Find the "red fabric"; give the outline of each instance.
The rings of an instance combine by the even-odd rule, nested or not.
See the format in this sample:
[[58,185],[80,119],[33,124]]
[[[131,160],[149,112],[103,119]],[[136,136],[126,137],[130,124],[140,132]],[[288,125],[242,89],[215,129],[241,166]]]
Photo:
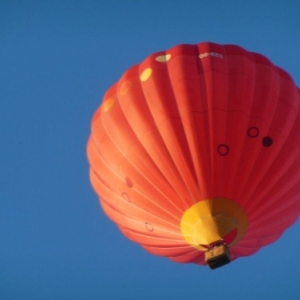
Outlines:
[[[187,244],[180,232],[180,220],[186,209],[201,200],[223,197],[237,202],[246,212],[248,219],[248,230],[239,243],[230,249],[232,258],[254,254],[259,248],[275,241],[290,226],[297,220],[300,210],[300,137],[299,91],[288,74],[274,65],[266,58],[233,45],[219,45],[212,43],[202,43],[197,45],[180,45],[164,52],[155,53],[126,72],[119,81],[108,90],[92,121],[92,130],[87,149],[88,158],[91,166],[90,175],[92,185],[99,196],[103,209],[127,237],[136,242],[152,253],[168,257],[175,261],[204,264],[203,253]],[[144,82],[139,78],[147,68],[151,68],[151,75]],[[167,54],[166,61],[157,61],[157,57]]]

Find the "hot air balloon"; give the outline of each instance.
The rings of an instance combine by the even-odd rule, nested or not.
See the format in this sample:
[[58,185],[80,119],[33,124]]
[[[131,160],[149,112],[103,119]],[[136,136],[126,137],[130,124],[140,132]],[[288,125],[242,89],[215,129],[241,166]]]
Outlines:
[[139,244],[153,254],[167,257],[176,262],[207,265],[213,270],[238,258],[254,254],[261,248],[274,242],[298,219],[300,210],[300,97],[299,90],[289,75],[262,55],[248,51],[236,45],[222,45],[207,42],[194,45],[178,45],[168,50],[152,54],[141,63],[130,68],[106,93],[100,106],[92,118],[90,135],[87,146],[87,153],[90,166],[90,181],[99,198],[103,210],[127,238]]

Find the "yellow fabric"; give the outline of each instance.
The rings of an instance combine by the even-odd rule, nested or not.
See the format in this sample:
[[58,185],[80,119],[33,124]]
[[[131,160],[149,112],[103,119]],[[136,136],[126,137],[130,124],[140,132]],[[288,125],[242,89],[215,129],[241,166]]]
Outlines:
[[185,211],[181,219],[181,232],[184,238],[190,245],[199,250],[206,251],[208,246],[213,243],[223,239],[229,233],[236,229],[237,233],[231,242],[232,245],[239,241],[246,231],[247,227],[247,216],[241,207],[234,201],[224,198],[213,198],[215,199],[202,200],[195,204]]

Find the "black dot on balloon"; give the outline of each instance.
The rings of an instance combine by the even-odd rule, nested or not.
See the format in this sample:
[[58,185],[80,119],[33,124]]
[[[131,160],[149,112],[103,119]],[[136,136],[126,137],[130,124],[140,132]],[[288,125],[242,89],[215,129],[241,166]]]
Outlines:
[[219,154],[222,156],[226,156],[229,152],[229,148],[228,146],[224,144],[220,144],[217,149]]
[[256,127],[250,127],[247,132],[247,135],[252,138],[254,138],[258,136],[259,134],[259,129]]
[[152,225],[150,223],[146,222],[145,224],[146,228],[149,232],[152,232],[154,229]]
[[267,136],[265,136],[262,140],[262,145],[266,147],[270,147],[273,143],[273,141],[271,137]]
[[123,199],[127,201],[127,202],[131,202],[129,195],[127,193],[123,192],[122,195]]
[[268,235],[263,235],[265,236],[260,237],[257,239],[257,243],[262,243],[267,237],[268,239]]
[[132,180],[128,177],[126,177],[125,180],[127,186],[131,188],[133,187],[133,185]]

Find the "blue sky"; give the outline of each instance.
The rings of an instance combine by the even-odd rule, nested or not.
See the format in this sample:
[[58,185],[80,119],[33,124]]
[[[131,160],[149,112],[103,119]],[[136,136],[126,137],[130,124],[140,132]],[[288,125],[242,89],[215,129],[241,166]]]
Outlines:
[[299,87],[300,83],[299,52],[300,2],[296,0],[237,1],[179,0],[152,1],[138,0],[72,0],[33,1],[0,0],[0,125],[1,131],[0,150],[0,299],[42,300],[47,299],[81,300],[90,299],[186,299],[296,299],[300,293],[299,281],[300,275],[299,263],[300,231],[299,221],[283,235],[280,240],[251,257],[240,259],[225,267],[214,271],[204,267],[176,264],[167,259],[150,255],[139,246],[127,240],[104,214],[89,183],[86,144],[90,131],[90,121],[107,88],[115,82],[128,67],[141,61],[153,52],[166,49],[180,43],[195,43],[206,41],[237,44],[249,50],[262,53],[291,74]]

